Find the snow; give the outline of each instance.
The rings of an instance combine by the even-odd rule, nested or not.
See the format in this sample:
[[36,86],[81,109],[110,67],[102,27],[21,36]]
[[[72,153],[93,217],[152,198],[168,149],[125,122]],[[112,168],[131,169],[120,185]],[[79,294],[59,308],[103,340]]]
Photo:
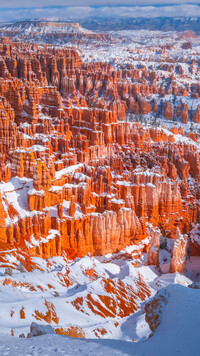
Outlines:
[[55,193],[56,193],[62,190],[64,188],[61,186],[52,186],[49,190],[50,192]]
[[28,22],[30,21],[24,22],[26,21],[9,24],[4,24],[3,27],[1,25],[1,30],[8,30],[15,31],[18,35],[22,34],[28,36],[40,35],[41,37],[49,34],[56,33],[62,33],[67,34],[65,33],[80,34],[78,33],[87,34],[92,34],[93,32],[83,28],[77,23],[72,23],[62,22],[64,23],[53,21],[46,20],[42,21],[36,21]]
[[[88,294],[91,294],[92,298],[104,306],[99,296],[110,295],[106,293],[104,281],[109,279],[118,285],[119,281],[123,281],[124,285],[131,285],[137,295],[138,288],[137,284],[139,280],[150,290],[151,297],[155,295],[156,291],[171,284],[180,284],[186,286],[190,285],[194,281],[187,277],[178,273],[162,275],[154,266],[146,266],[144,261],[138,258],[138,267],[133,267],[134,258],[127,258],[127,254],[138,250],[143,247],[140,245],[129,247],[117,254],[110,254],[100,257],[94,257],[86,256],[82,258],[78,258],[73,262],[69,261],[62,257],[56,257],[45,260],[38,258],[32,258],[32,264],[37,267],[31,272],[20,273],[19,271],[15,270],[12,277],[7,277],[16,284],[4,285],[4,271],[5,267],[0,267],[0,303],[4,305],[4,309],[1,313],[0,326],[0,333],[10,333],[12,326],[16,337],[22,333],[27,335],[31,323],[36,321],[40,325],[45,325],[45,320],[39,321],[33,317],[36,309],[45,315],[47,311],[45,301],[53,305],[59,321],[57,326],[52,320],[51,327],[68,327],[75,324],[82,328],[87,338],[97,338],[93,331],[98,328],[105,328],[106,334],[102,338],[107,338],[131,341],[133,338],[138,341],[142,338],[148,338],[149,333],[149,329],[144,320],[142,301],[137,296],[135,300],[139,308],[138,312],[122,319],[117,314],[115,318],[109,317],[102,317],[92,311],[87,302]],[[8,254],[4,258],[8,265],[17,265],[19,260],[22,261],[22,256],[16,254],[15,249]],[[30,241],[31,247],[38,246],[38,240],[43,239],[44,244],[48,239],[53,239],[60,234],[57,230],[50,230],[48,237],[44,240],[42,237],[35,239],[33,235]],[[127,331],[125,327],[129,318],[133,318],[137,332]],[[73,304],[77,298],[83,298],[83,303],[80,310],[76,309]],[[24,308],[25,319],[19,317],[21,308]],[[65,281],[66,276],[69,281],[69,286]],[[112,294],[113,301],[118,297]],[[114,324],[117,321],[119,325],[117,328]],[[15,312],[11,318],[11,311]],[[59,294],[55,297],[55,292]],[[136,318],[140,315],[139,319]]]
[[[30,212],[28,204],[27,195],[27,193],[33,190],[33,183],[32,179],[27,178],[23,177],[24,178],[14,177],[6,183],[1,181],[0,186],[0,192],[3,205],[6,213],[7,213],[6,224],[8,225],[12,222],[14,222],[18,220],[19,216],[23,218],[26,216],[31,216],[35,213],[34,212]],[[16,213],[14,217],[9,216],[8,209],[9,204],[10,205],[14,208]]]
[[21,355],[37,355],[41,354],[50,356],[55,355],[81,355],[88,356],[113,355],[126,356],[130,355],[145,356],[167,356],[172,355],[191,356],[199,356],[199,352],[200,342],[199,338],[200,318],[200,289],[187,288],[179,285],[170,285],[159,292],[166,297],[167,303],[162,310],[161,322],[156,331],[154,332],[152,337],[145,341],[142,341],[145,334],[150,331],[147,326],[143,315],[138,315],[138,325],[135,325],[133,317],[129,318],[124,326],[123,330],[127,332],[134,330],[136,334],[140,337],[141,341],[137,342],[130,342],[119,340],[95,340],[73,339],[68,337],[48,334],[27,339],[21,339],[4,335],[0,335],[0,354],[16,356]]
[[76,170],[78,170],[83,167],[83,164],[80,163],[80,164],[73,165],[68,167],[56,172],[55,174],[55,178],[58,179],[60,179],[62,176],[70,174],[75,173]]
[[45,194],[44,190],[37,191],[35,188],[31,189],[26,193],[31,196],[31,195],[35,195],[42,196]]
[[43,335],[55,334],[55,332],[51,326],[49,325],[39,325],[33,322],[30,327],[30,333],[28,334],[28,338]]
[[74,216],[72,217],[69,216],[70,201],[68,201],[64,200],[63,203],[63,216],[68,218],[71,219],[69,218],[73,219],[72,218],[76,220],[77,219],[82,218],[84,216],[82,212],[81,208],[78,203],[77,205],[76,203],[76,210]]
[[190,237],[192,242],[194,243],[196,242],[199,246],[200,242],[200,224],[197,224],[193,226],[193,228],[190,233]]
[[114,342],[102,344],[100,341],[96,341],[79,339],[72,339],[72,338],[55,335],[45,335],[37,337],[26,339],[17,339],[13,337],[5,336],[0,335],[0,351],[1,355],[16,356],[28,356],[26,355],[35,356],[41,355],[46,356],[60,355],[71,356],[77,355],[84,356],[99,356],[103,354],[107,356],[126,356],[130,354],[122,350],[126,344]]
[[30,147],[28,151],[29,153],[29,151],[38,152],[36,151],[42,152],[46,150],[47,150],[47,148],[43,146],[39,145],[34,145]]
[[108,202],[121,205],[125,204],[125,201],[122,199],[118,199],[114,198],[112,199]]
[[[7,277],[13,284],[4,285],[4,267],[0,265],[0,303],[3,307],[0,312],[0,354],[14,355],[46,355],[69,355],[73,353],[83,355],[126,355],[166,356],[179,354],[185,356],[191,355],[196,356],[200,344],[197,335],[199,329],[200,311],[200,290],[188,288],[196,279],[200,264],[200,257],[187,260],[186,275],[163,273],[154,266],[146,266],[146,254],[141,257],[133,258],[135,251],[139,252],[148,241],[148,238],[139,245],[132,245],[120,252],[99,257],[93,257],[87,256],[71,261],[60,256],[44,260],[40,258],[31,258],[32,264],[37,267],[30,272],[20,272],[15,268],[12,277]],[[112,293],[107,294],[104,281],[109,279],[117,286],[120,280],[126,286],[130,285],[136,293],[135,303],[139,306],[139,310],[122,319],[118,313],[115,317],[103,317],[95,313],[89,306],[87,300],[89,293],[95,301],[104,306],[100,296],[111,296],[115,304],[119,296]],[[34,317],[36,310],[44,315],[48,312],[46,302],[52,305],[58,318],[58,323],[52,320],[51,327],[56,328],[68,328],[72,325],[79,326],[84,332],[87,340],[80,339],[76,340],[63,336],[47,334],[29,339],[16,338],[22,333],[27,336],[32,322],[36,322],[40,329],[49,324],[44,319],[38,320]],[[138,281],[149,289],[151,299],[155,296],[157,292],[166,294],[168,302],[163,311],[161,324],[150,339],[151,330],[145,319],[144,301],[138,298],[137,293],[140,289]],[[17,265],[18,261],[24,260],[22,255],[17,255],[16,250],[12,250],[3,257],[9,265]],[[93,331],[99,329],[105,329],[107,334],[99,336],[103,339],[99,341]],[[50,230],[48,238],[54,238],[60,233],[56,230]],[[76,308],[74,302],[83,299],[80,310]],[[170,253],[166,250],[161,250],[161,260]],[[37,246],[37,241],[32,235],[31,241],[32,246]],[[20,312],[23,308],[25,319],[20,318]],[[174,337],[174,324],[179,335]],[[169,240],[166,246],[170,252],[171,244]],[[15,336],[9,337],[12,328]],[[69,279],[69,284],[65,283],[65,278]],[[66,208],[69,206],[69,202],[65,202]],[[191,353],[187,353],[190,348]]]

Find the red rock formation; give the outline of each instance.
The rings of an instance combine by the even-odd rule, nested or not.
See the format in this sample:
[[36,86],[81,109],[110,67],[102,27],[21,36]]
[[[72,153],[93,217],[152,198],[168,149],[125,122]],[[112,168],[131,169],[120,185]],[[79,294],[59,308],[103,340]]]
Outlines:
[[200,252],[200,226],[199,224],[195,224],[197,225],[194,225],[190,233],[189,245],[189,249],[190,255],[195,256],[199,256]]
[[192,42],[185,42],[184,44],[183,42],[182,49],[192,49]]
[[147,254],[147,264],[150,265],[156,265],[158,268],[159,266],[159,256],[160,244],[160,240],[161,232],[158,230],[152,230],[151,233],[150,238],[150,243]]
[[199,135],[197,133],[193,132],[189,132],[188,135],[188,137],[194,141],[195,142],[197,142],[199,138]]
[[200,105],[199,105],[193,115],[193,121],[197,123],[200,123]]
[[163,111],[163,113],[164,117],[171,120],[173,117],[174,111],[171,103],[166,101],[163,106],[164,113]]
[[188,121],[188,105],[183,103],[179,104],[179,105],[176,110],[176,114],[178,118],[179,116],[181,120],[181,122],[186,124]]
[[177,272],[182,273],[184,272],[187,254],[187,249],[188,235],[181,235],[179,229],[177,229],[176,235],[176,239],[174,243],[174,246],[172,252],[170,268],[170,272],[173,273]]
[[[146,128],[138,123],[124,121],[127,110],[143,119],[142,115],[159,112],[161,106],[160,101],[153,100],[153,94],[165,94],[165,87],[161,91],[157,81],[156,72],[143,67],[137,69],[132,66],[118,70],[107,63],[83,63],[76,51],[45,46],[34,46],[17,42],[12,45],[8,43],[0,48],[2,60],[0,66],[0,170],[2,193],[0,205],[1,217],[0,225],[2,242],[38,256],[47,257],[58,255],[65,251],[70,258],[87,254],[103,254],[116,251],[147,238],[147,221],[161,231],[165,230],[168,237],[175,238],[177,226],[183,234],[188,234],[192,223],[197,223],[199,215],[199,194],[200,164],[198,148],[188,140],[179,140],[176,134],[185,135],[182,129],[173,128],[170,132],[164,129]],[[158,264],[158,235],[152,237],[149,250],[149,263]],[[173,108],[171,102],[165,102],[163,108],[164,116],[168,119],[173,119]],[[187,122],[188,110],[184,103],[176,111],[184,122]],[[174,65],[167,65],[163,70],[170,72],[174,69]],[[171,79],[171,90],[180,92]],[[197,135],[190,132],[189,137],[197,142]],[[11,203],[9,193],[18,197]]]

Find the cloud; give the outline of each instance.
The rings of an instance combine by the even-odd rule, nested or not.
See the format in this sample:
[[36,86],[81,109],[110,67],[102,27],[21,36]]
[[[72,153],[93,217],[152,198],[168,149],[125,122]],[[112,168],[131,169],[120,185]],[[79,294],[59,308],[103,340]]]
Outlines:
[[[199,0],[75,0],[73,6],[81,7],[86,6],[125,6],[127,5],[132,6],[167,5],[171,5],[178,4],[176,5],[187,4],[199,4]],[[72,0],[57,0],[55,3],[55,0],[36,0],[32,1],[28,0],[0,0],[0,9],[6,9],[8,10],[12,8],[33,8],[62,6],[66,7],[67,6],[72,7]]]
[[[2,9],[0,12],[0,21],[6,21],[19,20],[42,17],[55,17],[59,19],[65,20],[74,18],[99,17],[114,17],[118,16],[129,17],[145,17],[149,18],[154,17],[200,17],[200,6],[193,4],[180,4],[176,5],[163,5],[162,7],[158,6],[103,6],[99,7],[85,6],[66,6],[62,7],[56,6],[52,7],[16,8]],[[46,1],[42,0],[40,1],[43,3]],[[48,4],[50,1],[48,0]]]

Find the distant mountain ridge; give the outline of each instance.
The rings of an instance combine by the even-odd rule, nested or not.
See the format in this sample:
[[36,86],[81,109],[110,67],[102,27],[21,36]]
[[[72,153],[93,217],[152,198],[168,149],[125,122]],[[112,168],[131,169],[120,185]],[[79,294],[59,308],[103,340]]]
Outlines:
[[67,32],[71,32],[90,33],[87,31],[102,32],[110,31],[133,30],[145,30],[176,31],[180,32],[183,31],[191,30],[200,36],[200,17],[191,17],[185,18],[181,17],[173,18],[167,17],[145,18],[119,17],[101,18],[87,17],[89,18],[77,18],[69,19],[69,21],[55,19],[53,18],[42,18],[5,23],[0,23],[0,32],[3,30],[10,31],[14,30],[20,32],[27,31],[28,29],[36,31],[39,28],[43,29],[47,28],[64,32],[67,30]]
[[16,40],[33,41],[36,43],[50,43],[54,45],[62,45],[66,43],[77,43],[77,41],[105,40],[110,38],[110,34],[99,34],[90,30],[83,28],[82,25],[77,22],[57,21],[51,19],[50,21],[46,19],[39,20],[29,20],[16,22],[4,23],[0,24],[0,36],[12,38]]
[[60,21],[49,19],[37,19],[35,20],[30,20],[13,22],[5,23],[0,24],[0,31],[5,32],[12,32],[24,35],[28,33],[28,32],[40,34],[48,32],[67,32],[73,32],[80,33],[78,32],[93,33],[87,29],[83,29],[81,25],[79,23],[75,22]]
[[83,27],[93,31],[107,31],[130,30],[150,30],[173,31],[182,31],[191,30],[199,35],[200,33],[200,18],[196,17],[197,18],[191,17],[185,18],[181,17],[173,18],[168,17],[164,18],[159,17],[157,18],[141,18],[121,17],[116,18],[98,18],[76,19]]

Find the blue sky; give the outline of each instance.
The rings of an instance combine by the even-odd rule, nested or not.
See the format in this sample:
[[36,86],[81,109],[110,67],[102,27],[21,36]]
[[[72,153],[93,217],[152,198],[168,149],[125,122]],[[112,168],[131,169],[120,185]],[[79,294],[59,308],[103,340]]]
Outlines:
[[0,21],[20,20],[29,18],[48,17],[55,17],[61,19],[66,19],[83,17],[96,16],[106,17],[113,16],[121,16],[144,17],[171,16],[189,16],[200,17],[200,0],[122,0],[73,0],[47,0],[0,0]]

